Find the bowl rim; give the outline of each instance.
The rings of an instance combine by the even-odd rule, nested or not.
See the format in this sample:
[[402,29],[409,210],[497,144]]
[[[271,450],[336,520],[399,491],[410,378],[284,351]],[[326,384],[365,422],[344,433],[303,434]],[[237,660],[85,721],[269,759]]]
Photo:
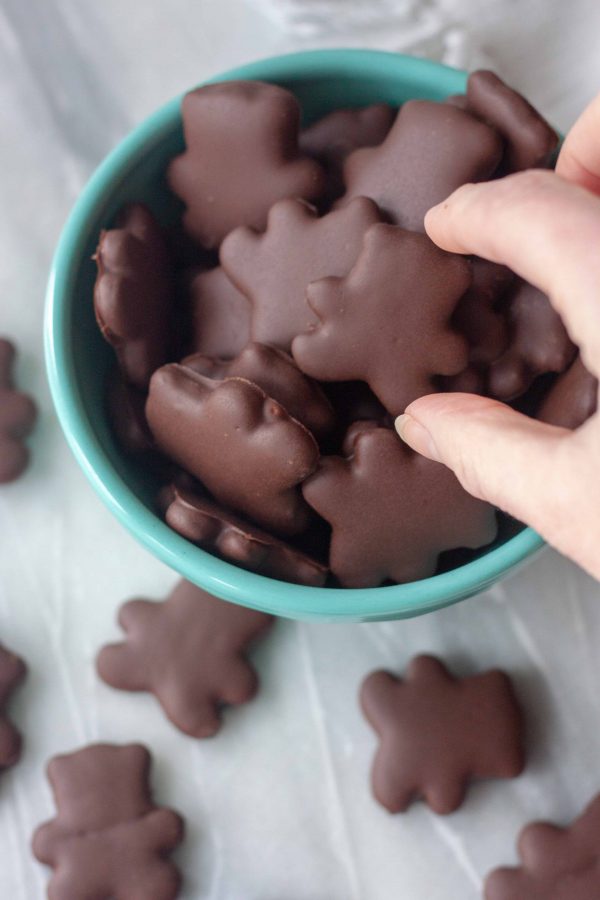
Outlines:
[[[44,335],[47,372],[52,397],[66,440],[91,485],[110,511],[145,548],[180,575],[227,600],[267,611],[282,617],[355,621],[399,618],[419,615],[442,608],[481,591],[519,565],[544,545],[543,539],[529,527],[481,557],[449,571],[407,584],[362,589],[315,587],[292,584],[253,573],[221,559],[188,542],[147,509],[113,467],[86,417],[76,379],[71,344],[70,300],[90,224],[98,219],[137,158],[147,153],[148,146],[161,142],[179,122],[182,93],[159,108],[130,132],[99,165],[83,189],[64,226],[53,258],[47,287]],[[391,66],[398,68],[398,77],[439,91],[441,78],[450,93],[464,92],[467,73],[431,61],[389,52],[358,49],[330,49],[298,52],[264,59],[225,72],[201,83],[235,79],[277,80],[342,76],[362,68],[373,78],[380,74],[389,79]]]

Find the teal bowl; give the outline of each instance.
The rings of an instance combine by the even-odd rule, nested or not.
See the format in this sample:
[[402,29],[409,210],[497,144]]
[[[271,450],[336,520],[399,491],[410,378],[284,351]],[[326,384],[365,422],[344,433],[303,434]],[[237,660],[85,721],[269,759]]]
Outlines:
[[[183,149],[179,96],[153,114],[122,141],[97,169],[79,198],[63,230],[53,262],[47,293],[45,332],[46,359],[52,395],[63,430],[78,461],[94,489],[120,522],[153,554],[186,579],[227,600],[289,618],[338,621],[370,621],[410,617],[436,610],[478,593],[514,569],[543,545],[542,539],[529,528],[501,536],[496,543],[465,564],[415,583],[366,589],[316,588],[289,584],[248,572],[201,550],[172,531],[155,513],[156,484],[150,476],[117,449],[107,422],[102,390],[113,353],[101,338],[94,319],[92,294],[95,272],[92,256],[100,229],[109,226],[122,204],[139,199],[147,203],[164,224],[172,223],[180,208],[166,187],[163,174],[168,160]],[[390,53],[356,50],[327,50],[293,54],[261,61],[232,70],[211,80],[256,79],[281,84],[297,94],[308,122],[336,107],[365,105],[381,100],[395,105],[416,97],[440,100],[450,94],[464,92],[467,74],[429,61]]]

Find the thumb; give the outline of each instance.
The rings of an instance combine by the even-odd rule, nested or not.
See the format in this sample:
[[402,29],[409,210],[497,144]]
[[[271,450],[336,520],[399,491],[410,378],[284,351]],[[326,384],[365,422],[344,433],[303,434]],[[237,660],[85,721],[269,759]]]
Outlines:
[[530,524],[552,543],[559,543],[557,532],[567,506],[573,503],[568,487],[573,478],[571,465],[567,464],[566,444],[571,433],[564,429],[542,424],[523,415],[496,401],[468,394],[450,393],[428,395],[412,403],[396,421],[396,428],[401,438],[414,450],[433,460],[443,463],[452,469],[465,489],[475,496],[491,503],[520,520]]

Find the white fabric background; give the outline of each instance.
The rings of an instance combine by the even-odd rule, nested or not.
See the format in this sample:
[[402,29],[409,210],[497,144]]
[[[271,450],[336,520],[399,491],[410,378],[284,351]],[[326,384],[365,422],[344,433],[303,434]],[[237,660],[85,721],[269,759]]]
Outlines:
[[[284,12],[300,8],[300,0],[152,0],[103,0],[0,0],[0,328],[21,344],[20,381],[38,397],[42,416],[33,442],[34,462],[25,480],[0,490],[0,639],[26,656],[32,671],[12,710],[28,741],[24,760],[0,782],[0,898],[32,900],[43,897],[46,874],[31,858],[27,845],[34,826],[53,812],[43,770],[47,757],[97,739],[146,741],[154,750],[156,797],[180,810],[188,820],[188,837],[177,857],[186,876],[185,899],[194,900],[473,900],[479,896],[483,876],[496,863],[513,861],[516,832],[532,816],[569,820],[600,786],[600,590],[596,584],[549,550],[519,574],[480,597],[419,620],[363,626],[322,626],[281,622],[256,657],[264,687],[256,703],[230,716],[221,736],[204,744],[185,738],[169,727],[152,698],[112,692],[97,681],[91,664],[98,646],[118,635],[113,621],[118,604],[132,595],[162,596],[174,576],[133,542],[95,498],[65,446],[48,398],[42,358],[42,313],[45,278],[59,230],[84,181],[101,158],[133,126],[163,101],[212,73],[247,60],[304,46],[345,44],[408,48],[468,65],[491,55],[499,71],[528,94],[564,130],[600,85],[600,7],[596,0],[412,0],[380,3],[392,18],[375,22],[376,3],[357,4],[352,0],[305,0],[317,12],[339,8],[337,28],[293,27]],[[463,673],[499,664],[512,673],[527,714],[530,752],[527,772],[518,782],[477,785],[463,810],[443,820],[417,805],[405,816],[390,818],[371,801],[366,782],[375,740],[357,711],[356,692],[363,674],[381,665],[399,669],[419,651],[438,651]],[[350,29],[349,9],[369,10],[374,18]]]

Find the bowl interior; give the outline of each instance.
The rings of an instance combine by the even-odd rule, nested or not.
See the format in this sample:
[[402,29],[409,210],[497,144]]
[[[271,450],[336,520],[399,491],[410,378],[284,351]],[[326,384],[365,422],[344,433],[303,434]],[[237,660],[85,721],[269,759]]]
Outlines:
[[[246,572],[199,549],[172,532],[155,514],[156,478],[122,453],[114,442],[105,413],[104,384],[114,356],[96,326],[92,301],[95,267],[92,258],[100,230],[110,226],[119,209],[130,200],[146,202],[164,226],[176,223],[182,207],[168,189],[163,175],[169,160],[184,148],[178,97],[132,132],[101,165],[86,187],[63,232],[53,266],[48,291],[46,339],[49,376],[55,404],[69,443],[95,489],[127,528],[156,555],[185,577],[226,599],[298,618],[379,619],[415,615],[443,606],[481,590],[533,552],[542,542],[529,528],[516,533],[505,527],[495,545],[471,561],[414,584],[362,590],[320,589],[291,585]],[[413,97],[437,99],[465,90],[466,74],[433,63],[392,54],[362,51],[318,51],[281,57],[242,67],[213,80],[255,78],[274,82],[293,90],[301,103],[306,124],[333,108],[355,106],[381,101],[397,105]]]

